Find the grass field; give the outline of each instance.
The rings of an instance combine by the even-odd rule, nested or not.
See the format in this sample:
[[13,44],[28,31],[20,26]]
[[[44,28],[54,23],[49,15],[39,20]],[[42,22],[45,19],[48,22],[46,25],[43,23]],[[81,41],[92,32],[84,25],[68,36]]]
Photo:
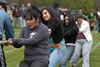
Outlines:
[[[24,47],[23,47],[19,49],[17,49],[11,46],[5,46],[4,49],[6,58],[7,66],[8,67],[18,67],[18,65],[19,65],[21,60],[23,60],[24,56],[23,58],[24,51]],[[94,31],[92,32],[93,38],[93,42],[94,40],[93,44],[92,49],[90,56],[90,67],[100,67],[100,48],[95,48],[100,45],[100,33],[95,33]],[[20,29],[15,29],[15,37],[16,39],[19,35],[20,31]],[[82,67],[81,64],[82,66],[82,62],[80,59],[79,64],[79,66],[77,67]],[[67,67],[70,67],[70,65],[68,62]],[[55,66],[58,67],[58,66],[59,65]]]

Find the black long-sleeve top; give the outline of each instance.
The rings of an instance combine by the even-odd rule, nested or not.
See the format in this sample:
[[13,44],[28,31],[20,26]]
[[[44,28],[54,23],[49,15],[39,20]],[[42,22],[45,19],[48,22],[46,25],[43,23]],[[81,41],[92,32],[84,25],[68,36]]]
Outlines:
[[65,27],[64,29],[64,33],[65,43],[75,43],[77,38],[78,30],[76,26],[73,26],[73,27],[69,29],[70,28]]
[[48,28],[52,30],[51,36],[53,37],[53,40],[55,44],[59,43],[64,37],[64,33],[63,24],[58,18],[54,17],[52,18],[48,21],[47,27],[48,25]]
[[65,15],[69,17],[69,21],[67,26],[65,22],[64,23],[64,35],[65,43],[75,43],[77,38],[77,35],[79,30],[72,15],[70,14]]

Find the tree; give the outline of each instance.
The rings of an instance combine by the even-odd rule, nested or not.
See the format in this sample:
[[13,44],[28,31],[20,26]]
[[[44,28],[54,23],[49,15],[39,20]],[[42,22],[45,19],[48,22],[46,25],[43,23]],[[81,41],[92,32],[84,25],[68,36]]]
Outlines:
[[[41,7],[45,6],[49,6],[54,2],[56,1],[59,2],[61,7],[72,8],[93,8],[94,6],[93,0],[6,0],[10,3],[15,2],[15,3],[19,3],[20,5],[24,3],[25,4],[27,4],[29,1],[32,5],[36,5]],[[94,0],[96,8],[98,5],[100,6],[99,4],[100,2],[100,0]]]

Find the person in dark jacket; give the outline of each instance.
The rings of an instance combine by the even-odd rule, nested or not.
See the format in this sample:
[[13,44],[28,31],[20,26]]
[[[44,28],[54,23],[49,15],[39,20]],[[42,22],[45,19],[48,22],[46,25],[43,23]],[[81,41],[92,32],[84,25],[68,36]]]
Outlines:
[[21,12],[20,10],[16,5],[15,8],[13,12],[14,22],[14,27],[17,28],[21,28],[21,24],[20,20]]
[[88,18],[89,20],[94,19],[94,15],[93,11],[90,11],[89,16],[88,14]]
[[49,62],[50,60],[49,65],[48,67],[56,67],[56,65],[62,58],[66,49],[65,44],[64,37],[64,33],[63,26],[60,20],[54,15],[53,11],[49,8],[43,8],[41,12],[42,15],[41,15],[44,22],[48,27],[49,35],[48,47],[50,47],[48,49],[50,53],[50,57]]
[[60,62],[60,67],[66,67],[66,65],[68,61],[72,56],[74,52],[75,47],[75,43],[77,38],[78,31],[79,31],[74,19],[74,17],[70,14],[66,14],[64,20],[64,35],[66,47],[66,51],[64,56],[62,60]]
[[100,32],[100,9],[98,9],[98,11],[96,13],[96,32]]
[[8,43],[11,44],[16,48],[22,48],[20,47],[25,46],[24,57],[24,59],[21,63],[19,67],[48,67],[49,58],[48,45],[48,30],[47,26],[42,23],[39,19],[40,19],[39,15],[37,11],[33,9],[28,9],[26,12],[25,16],[26,24],[27,24],[22,30],[18,39],[14,39],[12,38],[8,40]]
[[59,11],[58,13],[59,7],[59,3],[58,2],[54,2],[50,7],[54,13],[57,18],[61,19],[60,16]]

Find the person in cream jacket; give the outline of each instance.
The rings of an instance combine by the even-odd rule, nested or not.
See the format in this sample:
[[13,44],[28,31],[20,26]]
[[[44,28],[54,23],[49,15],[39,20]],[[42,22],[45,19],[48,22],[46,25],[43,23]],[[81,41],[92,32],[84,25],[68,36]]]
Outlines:
[[78,32],[77,38],[75,50],[73,55],[71,59],[71,66],[73,67],[77,67],[77,65],[78,59],[80,55],[80,51],[82,50],[83,62],[82,67],[90,67],[89,64],[89,57],[92,45],[93,41],[92,36],[90,29],[89,23],[85,20],[84,21],[84,17],[82,16],[78,16],[77,19],[77,23],[79,30],[79,34]]

